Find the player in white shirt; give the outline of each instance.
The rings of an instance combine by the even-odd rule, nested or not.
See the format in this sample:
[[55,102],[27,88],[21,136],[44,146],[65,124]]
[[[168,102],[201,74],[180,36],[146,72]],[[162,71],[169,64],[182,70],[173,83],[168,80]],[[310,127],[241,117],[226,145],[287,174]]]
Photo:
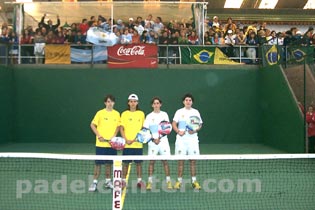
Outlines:
[[[199,111],[196,109],[192,108],[192,106],[194,99],[192,95],[188,93],[184,95],[183,99],[182,99],[184,106],[183,108],[177,110],[174,116],[172,124],[173,130],[177,133],[176,137],[175,148],[175,155],[200,155],[199,146],[198,132],[202,126],[202,120]],[[197,190],[202,189],[196,179],[196,160],[190,160],[190,167],[192,179],[192,184],[193,188]],[[187,122],[191,116],[196,116],[200,118],[200,125],[198,129],[194,131],[187,130]],[[178,179],[174,187],[176,189],[180,189],[182,182],[183,171],[184,165],[184,160],[178,160]]]
[[[163,111],[160,110],[162,103],[161,99],[157,97],[154,97],[151,102],[152,107],[153,111],[146,116],[143,127],[150,129],[150,130],[152,134],[153,140],[148,143],[148,155],[170,155],[170,148],[167,135],[165,135],[161,137],[159,134],[158,130],[159,124],[161,121],[165,121],[169,122],[169,117],[167,113]],[[172,186],[170,176],[170,171],[168,163],[166,160],[162,161],[166,177],[166,181],[167,187],[168,189],[172,189]],[[152,188],[152,177],[154,169],[154,165],[155,161],[154,160],[150,160],[148,171],[149,174],[147,186],[147,190],[151,190]]]

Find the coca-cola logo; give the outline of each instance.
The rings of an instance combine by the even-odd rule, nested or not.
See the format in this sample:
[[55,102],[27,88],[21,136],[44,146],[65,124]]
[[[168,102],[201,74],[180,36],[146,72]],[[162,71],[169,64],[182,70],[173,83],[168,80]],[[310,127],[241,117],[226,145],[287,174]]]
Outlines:
[[145,54],[144,51],[145,46],[141,46],[137,45],[136,46],[130,47],[121,46],[117,51],[117,55],[120,56],[124,56],[122,55],[127,56],[143,55]]

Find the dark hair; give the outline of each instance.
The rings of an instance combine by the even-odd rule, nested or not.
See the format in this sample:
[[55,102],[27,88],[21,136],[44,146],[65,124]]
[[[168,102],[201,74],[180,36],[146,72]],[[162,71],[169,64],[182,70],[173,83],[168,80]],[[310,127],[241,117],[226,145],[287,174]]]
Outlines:
[[104,101],[105,102],[109,99],[114,102],[115,102],[115,97],[113,95],[109,94],[105,96]]
[[194,98],[191,93],[187,93],[183,96],[182,101],[183,101],[187,98],[191,98],[192,102],[194,102]]
[[151,104],[153,104],[155,100],[158,100],[162,105],[162,101],[159,97],[155,96],[157,97],[153,97],[151,101]]

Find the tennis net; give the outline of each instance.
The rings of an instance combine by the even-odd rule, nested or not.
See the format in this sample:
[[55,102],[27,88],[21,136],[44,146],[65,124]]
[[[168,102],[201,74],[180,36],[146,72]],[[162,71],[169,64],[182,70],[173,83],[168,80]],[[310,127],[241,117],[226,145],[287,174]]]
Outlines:
[[[220,210],[224,209],[243,210],[272,210],[276,209],[295,210],[307,210],[314,209],[315,191],[315,155],[311,154],[218,155],[182,156],[113,156],[77,155],[34,153],[0,153],[0,187],[1,200],[0,205],[1,210],[23,209],[30,210],[80,210],[121,209],[154,210],[161,209],[168,210],[203,209]],[[147,183],[149,160],[156,160],[155,164],[152,187],[150,191],[136,188],[137,183],[136,168],[134,163],[130,164],[130,170],[127,175],[128,187],[121,189],[120,181],[121,160],[131,159],[136,160],[143,160],[143,181]],[[113,190],[104,188],[104,169],[103,167],[96,192],[89,192],[88,189],[93,180],[94,160],[114,160],[114,172],[116,186]],[[185,160],[184,171],[182,186],[179,190],[167,189],[165,182],[165,175],[163,165],[161,160],[167,160],[170,167],[172,184],[177,180],[177,166],[178,160]],[[197,179],[201,187],[198,191],[194,190],[191,185],[190,169],[189,164],[191,159],[196,160],[197,170]]]

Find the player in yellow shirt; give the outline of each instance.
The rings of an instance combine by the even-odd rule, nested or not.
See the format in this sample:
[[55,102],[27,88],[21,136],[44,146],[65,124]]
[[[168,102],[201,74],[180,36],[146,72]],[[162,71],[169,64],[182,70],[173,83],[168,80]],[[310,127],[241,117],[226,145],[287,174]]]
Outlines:
[[[90,126],[93,132],[96,136],[96,155],[117,155],[117,150],[113,149],[109,143],[110,139],[116,136],[119,130],[120,122],[120,113],[114,109],[115,99],[114,95],[107,95],[104,100],[105,108],[97,112],[92,121]],[[101,165],[105,164],[105,188],[113,188],[113,185],[111,181],[111,170],[113,161],[109,160],[95,160],[94,176],[94,180],[89,189],[90,192],[95,192],[97,189],[98,177],[99,179],[101,169]]]
[[[123,155],[143,155],[143,144],[135,141],[137,133],[142,129],[145,117],[144,111],[139,110],[138,105],[138,97],[135,93],[128,96],[128,109],[122,113],[121,118],[121,122],[120,131],[121,135],[126,141],[125,147],[123,151]],[[138,180],[137,187],[142,189],[146,187],[142,181],[142,169],[141,160],[135,160],[137,176]],[[126,185],[126,177],[131,160],[123,160],[123,187],[127,186]]]

